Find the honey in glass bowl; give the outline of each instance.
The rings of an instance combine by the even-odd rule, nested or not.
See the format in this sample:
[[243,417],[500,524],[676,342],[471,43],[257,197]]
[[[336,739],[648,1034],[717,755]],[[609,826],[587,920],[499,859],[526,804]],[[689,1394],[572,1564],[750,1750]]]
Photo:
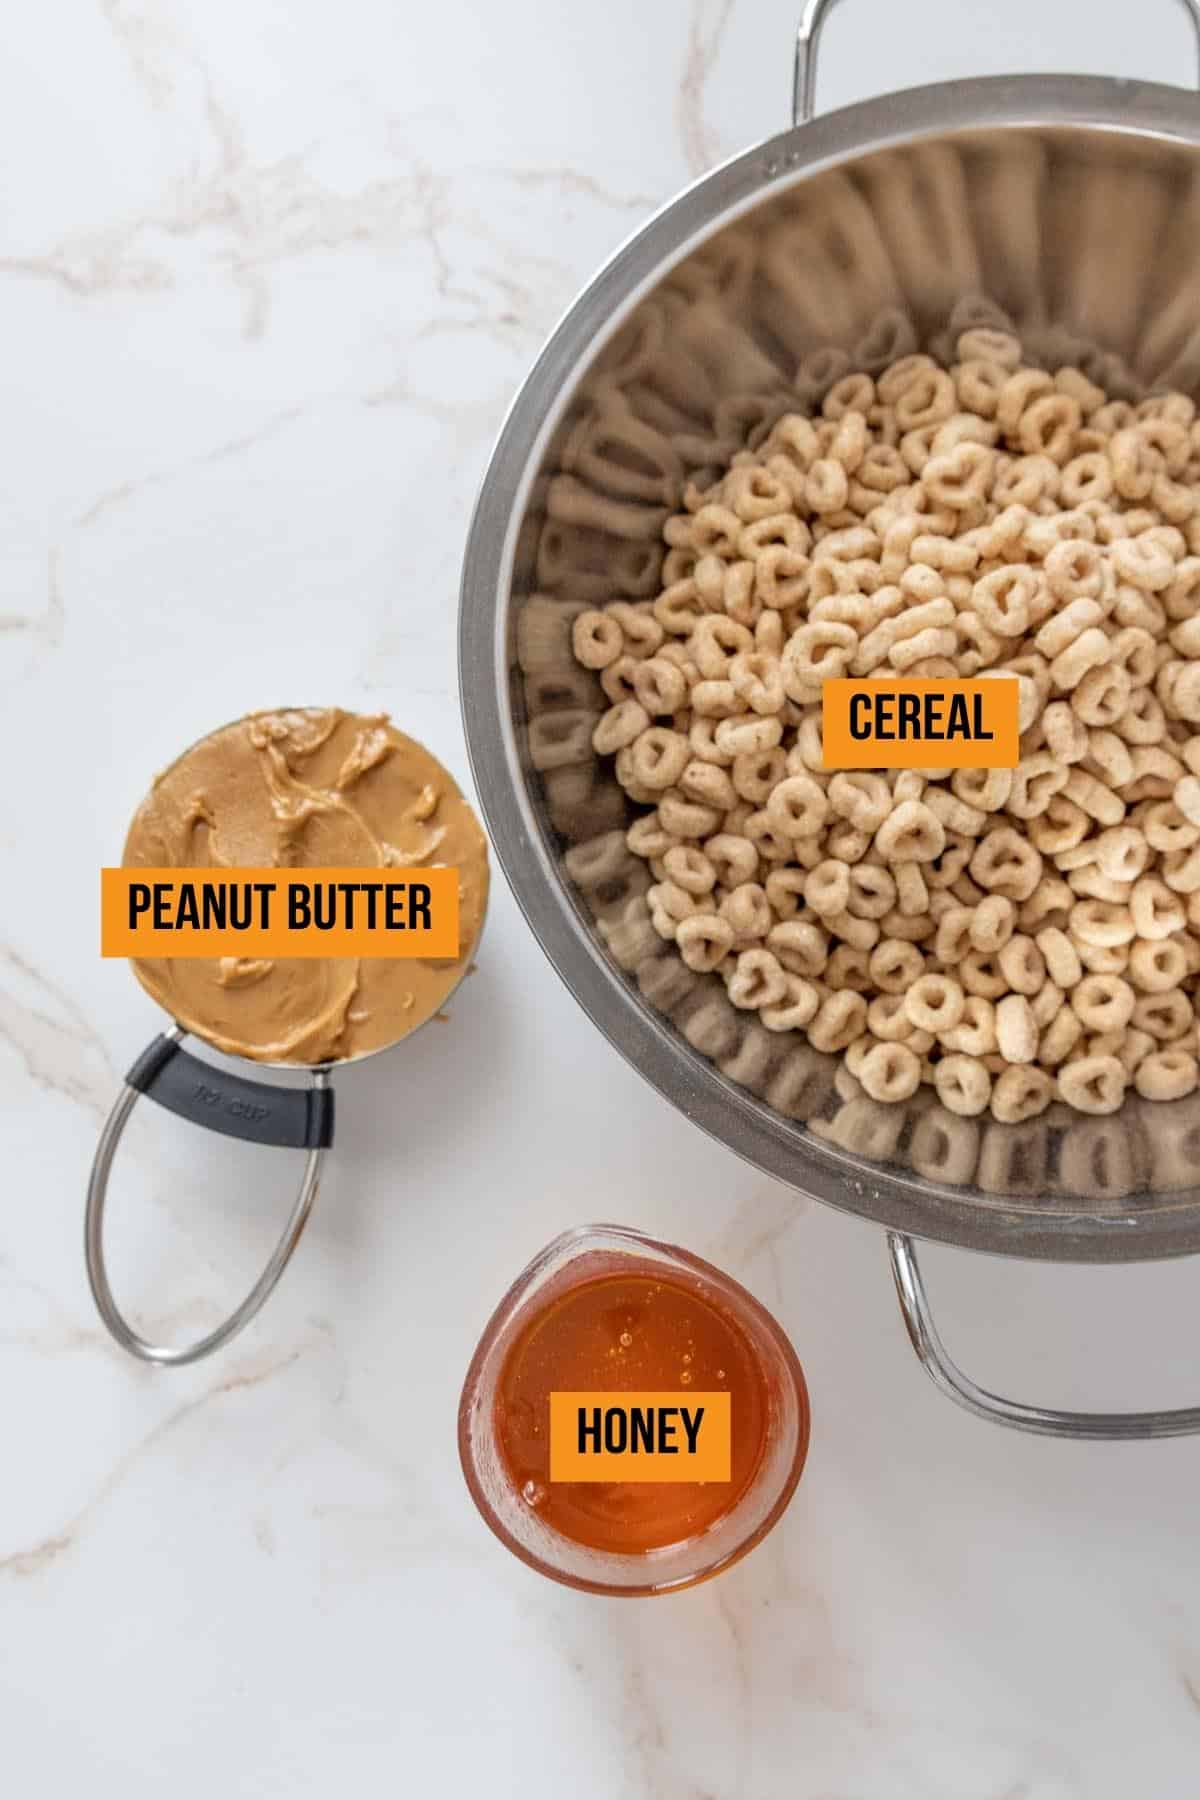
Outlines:
[[613,1594],[649,1594],[689,1586],[728,1566],[760,1540],[783,1512],[802,1471],[809,1435],[808,1397],[798,1361],[778,1323],[737,1282],[688,1253],[620,1227],[595,1226],[567,1233],[543,1251],[510,1289],[484,1333],[464,1386],[459,1418],[460,1453],[469,1488],[488,1525],[523,1561],[570,1585]]

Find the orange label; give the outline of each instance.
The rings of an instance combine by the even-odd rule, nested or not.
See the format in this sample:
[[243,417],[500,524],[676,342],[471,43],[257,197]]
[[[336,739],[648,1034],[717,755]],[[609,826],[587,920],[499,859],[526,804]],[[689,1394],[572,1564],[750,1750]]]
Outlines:
[[459,950],[459,878],[455,868],[130,868],[101,870],[101,955],[106,957],[455,958]]
[[729,1392],[603,1392],[551,1392],[550,1397],[550,1444],[549,1477],[552,1482],[729,1482],[731,1475],[731,1397]]
[[823,684],[823,756],[826,769],[941,768],[1015,768],[1020,758],[1018,719],[1019,681],[1014,677],[961,680],[880,680],[828,679]]

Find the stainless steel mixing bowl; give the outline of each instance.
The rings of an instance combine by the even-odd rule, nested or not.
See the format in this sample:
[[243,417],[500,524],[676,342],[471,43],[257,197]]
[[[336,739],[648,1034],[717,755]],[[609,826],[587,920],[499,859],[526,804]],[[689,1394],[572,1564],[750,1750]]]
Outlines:
[[[1022,1127],[955,1119],[924,1094],[905,1107],[878,1106],[801,1041],[773,1040],[730,1006],[716,977],[695,977],[645,926],[646,869],[623,849],[626,800],[589,740],[602,700],[596,679],[572,663],[569,622],[585,604],[658,592],[664,522],[691,471],[722,463],[757,423],[819,400],[848,367],[878,368],[918,345],[946,357],[957,333],[971,322],[1012,322],[1035,361],[1080,365],[1113,395],[1135,397],[1167,384],[1200,393],[1200,107],[1192,92],[1126,80],[1049,76],[975,80],[893,94],[811,121],[816,36],[830,0],[810,0],[797,47],[794,127],[702,178],[623,245],[556,329],[510,412],[483,484],[464,560],[460,644],[463,709],[474,772],[501,863],[541,945],[591,1018],[669,1101],[751,1163],[808,1194],[888,1226],[896,1280],[914,1344],[939,1383],[972,1409],[1033,1430],[1132,1436],[1200,1428],[1200,1409],[1144,1416],[1058,1414],[985,1395],[946,1359],[925,1306],[912,1237],[1027,1257],[1105,1262],[1172,1256],[1200,1249],[1200,1099],[1150,1106],[1133,1097],[1110,1119],[1083,1119],[1060,1108]],[[1198,32],[1199,0],[1181,0]]]

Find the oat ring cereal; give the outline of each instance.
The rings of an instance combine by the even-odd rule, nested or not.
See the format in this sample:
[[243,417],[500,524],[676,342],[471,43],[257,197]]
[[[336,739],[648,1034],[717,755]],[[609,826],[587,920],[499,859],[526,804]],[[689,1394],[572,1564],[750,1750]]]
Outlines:
[[[1030,368],[1014,335],[976,328],[961,335],[948,369],[926,354],[906,354],[876,373],[848,370],[827,391],[818,417],[747,409],[740,447],[683,485],[682,509],[666,517],[662,591],[587,608],[572,619],[574,658],[599,679],[609,703],[591,738],[638,812],[625,843],[650,868],[649,917],[689,970],[721,977],[731,1004],[773,1033],[799,1032],[818,1050],[840,1054],[872,1102],[905,1102],[925,1083],[950,1113],[1022,1123],[1058,1101],[1087,1114],[1113,1113],[1131,1088],[1146,1100],[1183,1098],[1198,1087],[1197,983],[1200,978],[1200,421],[1182,393],[1116,402],[1077,368]],[[1016,770],[827,771],[821,751],[822,684],[841,675],[883,682],[984,676],[1018,683],[1020,760]]]

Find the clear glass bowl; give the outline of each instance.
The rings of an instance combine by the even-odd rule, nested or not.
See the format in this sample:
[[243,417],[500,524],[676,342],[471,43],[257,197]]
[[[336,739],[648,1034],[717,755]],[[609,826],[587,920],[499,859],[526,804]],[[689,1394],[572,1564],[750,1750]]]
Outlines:
[[[538,1572],[578,1589],[612,1595],[651,1595],[690,1587],[728,1567],[760,1542],[785,1511],[803,1470],[810,1433],[809,1399],[803,1373],[792,1346],[775,1320],[742,1286],[718,1269],[678,1247],[667,1245],[620,1225],[589,1225],[566,1232],[547,1246],[517,1278],[488,1322],[467,1374],[459,1409],[459,1451],[468,1488],[487,1525],[514,1554]],[[516,1490],[506,1470],[494,1429],[495,1394],[508,1350],[531,1313],[557,1293],[593,1275],[667,1270],[702,1285],[727,1307],[753,1347],[765,1379],[768,1408],[766,1442],[757,1470],[735,1505],[704,1532],[676,1544],[635,1554],[620,1554],[583,1545],[550,1528]]]

